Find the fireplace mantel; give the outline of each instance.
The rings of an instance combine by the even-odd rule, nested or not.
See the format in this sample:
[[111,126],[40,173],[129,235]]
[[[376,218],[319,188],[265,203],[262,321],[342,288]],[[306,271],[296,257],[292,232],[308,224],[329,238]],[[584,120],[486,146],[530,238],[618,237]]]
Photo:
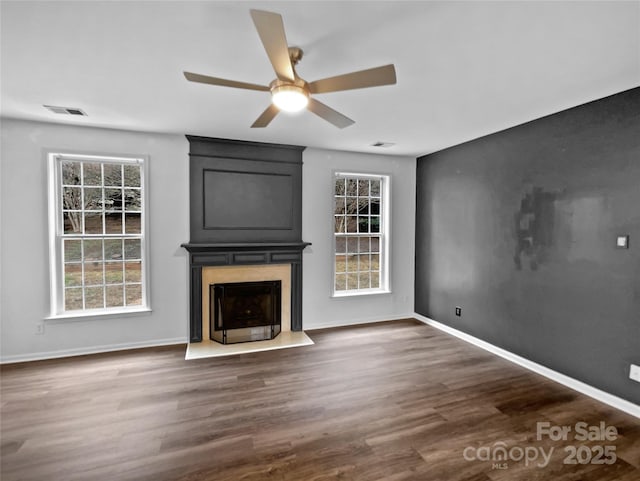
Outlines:
[[212,244],[187,243],[180,245],[190,253],[191,264],[202,265],[227,265],[250,264],[282,263],[297,260],[300,252],[306,247],[311,244],[307,242],[298,242],[294,243],[234,243]]

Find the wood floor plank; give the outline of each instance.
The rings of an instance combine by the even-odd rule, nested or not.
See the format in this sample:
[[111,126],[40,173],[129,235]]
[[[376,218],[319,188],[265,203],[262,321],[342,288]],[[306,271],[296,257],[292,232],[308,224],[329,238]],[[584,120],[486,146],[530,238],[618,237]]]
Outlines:
[[[184,360],[184,345],[1,366],[1,454],[0,477],[3,481],[121,481],[317,481],[340,480],[369,481],[532,481],[553,479],[559,481],[634,481],[640,478],[640,421],[412,319],[307,332],[316,345],[212,359]],[[580,420],[596,426],[601,420],[618,428],[619,436],[613,443],[618,459],[613,465],[563,464],[567,442],[535,439],[537,422],[573,426]],[[548,466],[543,468],[510,459],[507,469],[499,469],[492,461],[464,459],[465,448],[494,447],[501,443],[508,448],[555,449]],[[589,447],[602,443],[581,443]]]

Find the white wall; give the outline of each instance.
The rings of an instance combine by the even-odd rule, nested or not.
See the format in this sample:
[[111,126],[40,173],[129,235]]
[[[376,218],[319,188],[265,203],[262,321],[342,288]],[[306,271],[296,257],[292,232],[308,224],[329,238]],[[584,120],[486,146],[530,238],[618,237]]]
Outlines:
[[[186,342],[188,334],[188,255],[179,245],[189,240],[188,143],[184,136],[133,132],[6,119],[2,119],[0,157],[0,338],[0,358],[3,362],[54,357],[123,348]],[[303,155],[303,240],[314,243],[304,253],[303,292],[304,300],[303,325],[305,329],[405,317],[413,314],[415,186],[415,159],[410,158],[307,149]],[[43,321],[49,314],[49,283],[46,150],[71,151],[87,153],[145,155],[149,157],[149,209],[151,313],[99,319]],[[332,174],[335,169],[391,175],[392,193],[391,294],[332,299]],[[44,334],[36,334],[36,326],[44,323]]]
[[[369,322],[413,316],[415,203],[416,162],[414,158],[333,151],[308,148],[303,153],[303,240],[313,244],[304,250],[303,265],[303,325],[305,329]],[[335,171],[382,174],[391,175],[391,208],[390,283],[392,294],[386,294],[332,298],[333,226],[332,218],[333,206],[333,175]]]
[[[188,241],[188,142],[184,136],[152,134],[2,119],[1,168],[1,241],[0,354],[3,361],[39,358],[128,347],[186,342],[188,333],[188,256],[179,244]],[[152,312],[119,318],[44,322],[44,334],[36,335],[36,327],[49,313],[49,280],[47,205],[47,170],[44,152],[49,149],[91,153],[149,155],[149,214],[151,298]]]

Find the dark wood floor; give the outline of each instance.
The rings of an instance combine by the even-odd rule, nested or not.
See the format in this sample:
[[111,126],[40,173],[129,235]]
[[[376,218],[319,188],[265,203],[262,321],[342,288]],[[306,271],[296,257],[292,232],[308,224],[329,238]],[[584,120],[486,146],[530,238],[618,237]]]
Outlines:
[[[337,480],[437,480],[500,481],[528,480],[636,481],[640,480],[640,421],[413,320],[308,332],[317,345],[223,358],[184,361],[184,346],[123,352],[2,367],[2,481],[134,480],[138,481],[267,480],[314,481]],[[564,465],[565,447],[584,443],[536,440],[536,423],[546,421],[554,425],[573,425],[581,420],[596,426],[601,420],[616,427],[620,435],[615,441],[586,443],[590,445],[614,445],[618,461],[611,465]],[[493,469],[492,462],[464,459],[465,448],[495,447],[501,441],[509,448],[554,448],[554,455],[545,469],[510,460],[507,469]]]

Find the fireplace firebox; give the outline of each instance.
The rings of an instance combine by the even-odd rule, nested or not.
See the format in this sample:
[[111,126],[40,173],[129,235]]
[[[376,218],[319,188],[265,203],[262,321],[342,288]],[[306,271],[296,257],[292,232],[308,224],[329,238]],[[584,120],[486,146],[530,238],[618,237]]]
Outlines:
[[281,281],[271,281],[210,284],[210,338],[215,341],[226,344],[260,340],[267,340],[275,338],[281,331]]

